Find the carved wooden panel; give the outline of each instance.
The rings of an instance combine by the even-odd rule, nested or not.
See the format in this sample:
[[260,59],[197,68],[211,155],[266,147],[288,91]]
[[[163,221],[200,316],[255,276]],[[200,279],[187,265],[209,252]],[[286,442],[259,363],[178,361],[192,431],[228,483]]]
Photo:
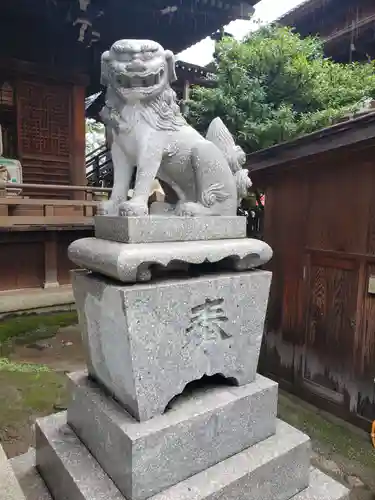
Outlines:
[[307,232],[307,244],[309,248],[351,253],[364,253],[366,248],[368,216],[368,207],[371,196],[371,185],[369,181],[368,173],[374,166],[362,159],[359,154],[351,156],[342,153],[331,159],[331,163],[321,160],[310,174],[308,179],[309,187],[309,210],[306,222]]
[[[70,163],[60,160],[49,160],[46,158],[41,159],[37,158],[29,158],[22,158],[23,174],[23,179],[25,183],[50,184],[66,185],[70,183]],[[49,193],[48,198],[53,192],[45,190],[45,194]],[[34,194],[38,194],[36,190]]]
[[308,285],[309,292],[305,358],[305,369],[304,378],[332,392],[342,393],[345,385],[341,377],[353,368],[355,339],[356,333],[356,313],[358,286],[358,265],[355,261],[343,259],[330,258],[320,255],[311,256],[311,266],[309,270],[310,279]]
[[18,101],[19,147],[21,156],[35,155],[52,156],[58,158],[64,158],[68,159],[70,154],[70,87],[66,86],[27,81],[20,81],[17,89]]
[[375,276],[375,264],[369,264],[366,269],[364,287],[363,293],[364,297],[363,318],[363,327],[362,335],[357,339],[356,354],[356,359],[359,371],[374,380],[375,375],[375,295],[369,292],[369,282],[371,277]]
[[0,90],[0,105],[2,106],[13,107],[14,105],[14,89],[12,85],[9,81],[6,81],[1,85]]

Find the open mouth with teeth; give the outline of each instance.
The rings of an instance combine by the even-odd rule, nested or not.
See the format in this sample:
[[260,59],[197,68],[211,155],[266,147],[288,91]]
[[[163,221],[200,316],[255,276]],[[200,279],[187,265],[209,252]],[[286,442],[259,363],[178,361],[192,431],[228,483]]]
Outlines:
[[143,88],[151,88],[160,84],[164,76],[164,69],[161,69],[159,73],[146,75],[136,75],[125,74],[117,75],[116,78],[117,84],[121,87],[126,89]]

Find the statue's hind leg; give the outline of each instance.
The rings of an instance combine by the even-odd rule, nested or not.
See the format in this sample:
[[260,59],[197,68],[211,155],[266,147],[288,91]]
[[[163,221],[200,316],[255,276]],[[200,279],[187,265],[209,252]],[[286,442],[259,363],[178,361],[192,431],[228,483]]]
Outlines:
[[237,214],[237,192],[235,179],[227,162],[218,148],[208,141],[201,141],[192,150],[192,164],[195,174],[197,189],[197,198],[196,202],[187,202],[180,204],[176,207],[176,211],[177,215],[195,216],[216,215],[229,216]]

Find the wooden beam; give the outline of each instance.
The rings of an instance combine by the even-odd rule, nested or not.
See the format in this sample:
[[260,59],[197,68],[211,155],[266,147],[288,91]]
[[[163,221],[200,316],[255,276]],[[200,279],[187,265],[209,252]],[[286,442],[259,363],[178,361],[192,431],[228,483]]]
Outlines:
[[89,217],[69,216],[12,216],[6,217],[0,216],[0,228],[9,228],[19,226],[73,226],[92,226],[94,223],[93,218]]
[[94,207],[98,205],[98,202],[94,201],[65,200],[43,199],[25,198],[19,199],[21,198],[4,197],[6,198],[0,198],[0,206],[12,206],[16,205],[31,206],[37,205],[38,206],[52,206],[57,207],[61,206],[78,207]]
[[58,277],[57,262],[57,249],[56,232],[50,232],[44,242],[44,257],[45,271],[44,288],[55,288],[59,287]]
[[13,74],[18,77],[21,75],[28,76],[35,76],[39,78],[41,74],[45,78],[55,80],[59,82],[68,83],[85,86],[89,84],[89,79],[87,75],[70,72],[65,69],[61,70],[48,66],[35,64],[35,63],[19,60],[7,58],[0,58],[0,70],[4,71],[8,74]]
[[[72,128],[71,147],[72,145],[70,172],[71,183],[75,185],[83,185],[87,184],[85,163],[85,88],[80,86],[73,86],[72,99],[71,120]],[[73,192],[74,199],[84,199],[85,193]]]
[[295,140],[274,146],[251,154],[246,158],[249,166],[250,176],[254,173],[296,161],[301,158],[305,158],[352,145],[359,147],[359,144],[365,145],[367,140],[371,146],[375,137],[375,113],[371,113],[356,119],[350,120],[302,137]]

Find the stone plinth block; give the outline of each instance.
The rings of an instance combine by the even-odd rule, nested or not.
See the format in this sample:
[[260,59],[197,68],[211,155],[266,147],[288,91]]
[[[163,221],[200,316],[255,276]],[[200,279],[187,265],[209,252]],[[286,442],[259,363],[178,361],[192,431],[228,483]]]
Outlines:
[[171,408],[163,415],[141,423],[134,419],[83,374],[70,374],[72,400],[68,409],[68,423],[128,500],[143,500],[229,457],[274,434],[276,429],[277,384],[258,375],[253,383],[240,387],[221,387],[201,389],[176,399]]
[[163,243],[129,244],[94,238],[85,238],[74,241],[69,247],[69,258],[80,267],[89,269],[120,281],[128,283],[140,281],[149,281],[152,276],[150,267],[155,266],[163,268],[173,265],[175,269],[179,267],[184,270],[188,264],[218,263],[227,269],[238,270],[252,269],[268,262],[272,256],[272,250],[266,243],[255,239],[234,239],[178,242]]
[[249,384],[255,380],[271,278],[271,273],[266,271],[254,271],[170,281],[148,284],[124,285],[87,272],[78,271],[73,274],[73,286],[84,342],[88,356],[87,362],[90,375],[103,384],[128,411],[132,416],[142,421],[162,413],[171,399],[182,392],[187,384],[207,375],[221,374],[236,381],[240,385]]
[[194,217],[160,216],[137,217],[125,217],[99,216],[95,217],[95,236],[100,239],[109,240],[126,243],[147,243],[226,239],[246,238],[246,218],[234,216],[232,217]]
[[[219,499],[232,500],[287,500],[307,488],[309,484],[309,465],[310,443],[308,437],[283,422],[277,421],[276,434],[261,442],[151,497],[152,500],[215,500]],[[72,430],[66,423],[65,413],[47,417],[38,421],[36,427],[37,465],[55,500],[81,500],[124,499],[120,492]],[[149,471],[145,470],[143,474],[147,475]]]

